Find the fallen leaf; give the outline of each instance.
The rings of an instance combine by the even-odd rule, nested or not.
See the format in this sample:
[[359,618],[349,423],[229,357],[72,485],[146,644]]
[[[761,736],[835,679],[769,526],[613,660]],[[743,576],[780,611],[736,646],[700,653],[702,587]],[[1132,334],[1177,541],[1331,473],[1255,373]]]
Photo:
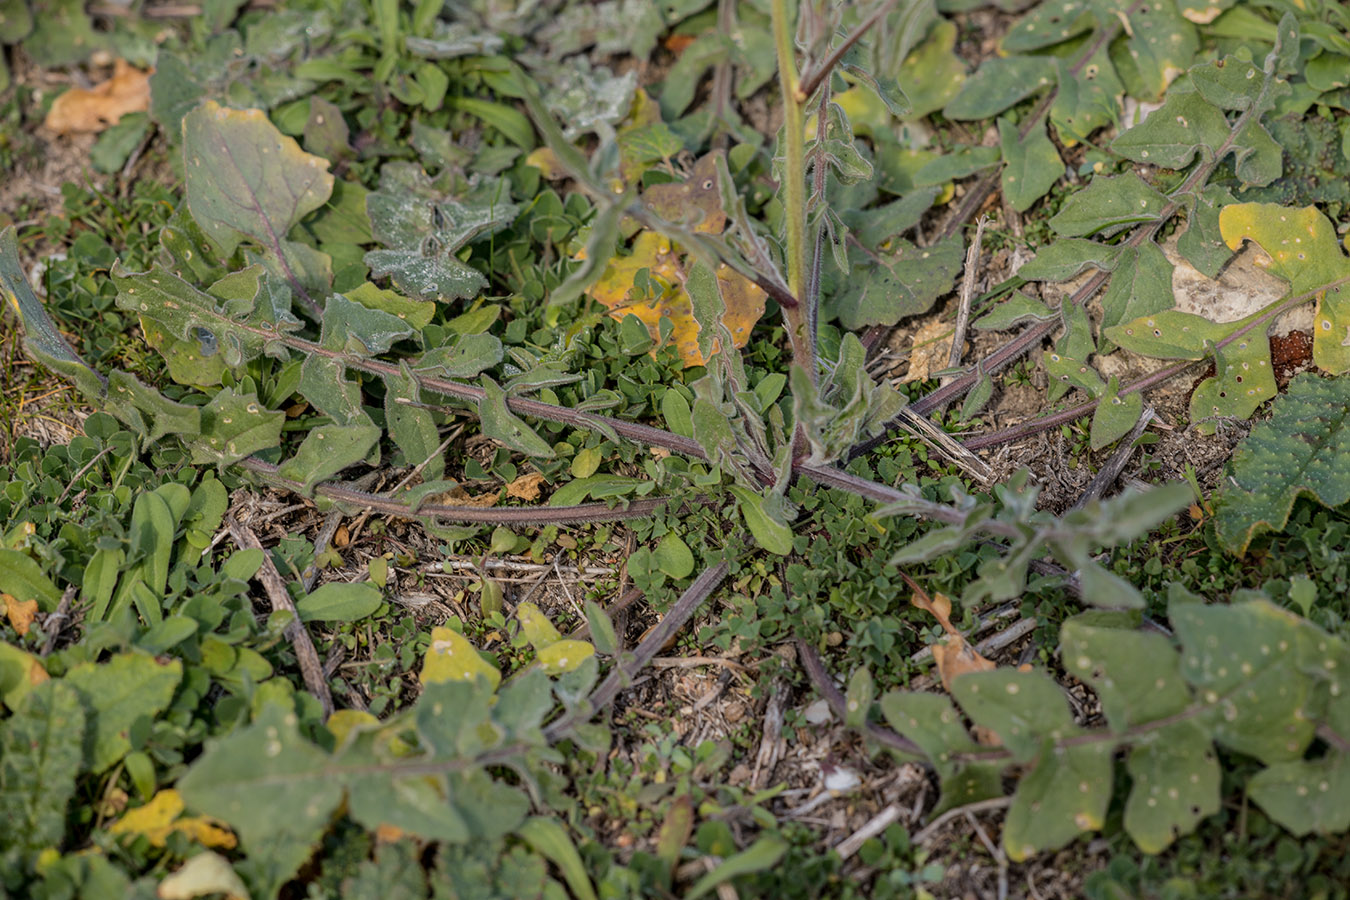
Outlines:
[[59,135],[100,132],[118,122],[124,114],[148,111],[150,98],[149,77],[154,71],[139,71],[120,59],[115,64],[113,77],[89,89],[72,88],[56,98],[44,121],[46,127]]
[[696,162],[690,174],[685,180],[655,185],[646,189],[640,197],[643,206],[670,222],[687,224],[696,232],[720,234],[726,226],[727,217],[722,205],[717,183],[716,164],[720,153],[714,152],[706,155]]
[[191,858],[178,870],[164,879],[158,886],[156,896],[162,900],[187,900],[211,894],[224,894],[230,900],[250,900],[250,895],[242,880],[224,857],[212,852],[205,852]]
[[993,670],[997,665],[978,653],[950,622],[951,600],[940,592],[931,597],[906,574],[901,572],[901,576],[913,592],[910,604],[933,615],[947,635],[945,642],[933,644],[931,649],[944,689],[950,692],[951,681],[957,676],[968,672]]
[[932,645],[932,653],[942,681],[944,689],[950,692],[951,682],[955,677],[969,672],[986,671],[996,668],[995,664],[978,653],[960,634],[948,634],[945,642]]
[[530,473],[519,477],[506,486],[506,492],[508,497],[529,501],[535,501],[540,497],[541,487],[545,480],[544,475],[537,473]]
[[925,381],[931,377],[931,373],[948,367],[954,330],[952,325],[943,321],[940,316],[934,316],[919,326],[912,338],[908,371],[901,379],[902,383]]
[[35,618],[38,608],[38,604],[36,599],[21,601],[9,594],[0,594],[0,599],[3,603],[8,620],[19,636],[26,636]]
[[457,485],[449,491],[442,493],[431,498],[431,502],[441,505],[462,506],[481,508],[488,508],[496,505],[500,496],[495,492],[476,496],[470,495],[461,485]]

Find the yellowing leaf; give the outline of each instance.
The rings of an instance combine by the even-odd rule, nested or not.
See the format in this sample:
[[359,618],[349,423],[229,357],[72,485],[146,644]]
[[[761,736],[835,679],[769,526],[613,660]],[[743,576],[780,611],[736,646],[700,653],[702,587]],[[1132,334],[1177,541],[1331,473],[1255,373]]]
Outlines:
[[[1292,293],[1299,294],[1315,290],[1350,276],[1350,260],[1341,250],[1334,226],[1316,207],[1286,208],[1273,204],[1247,203],[1227,205],[1219,213],[1220,234],[1231,249],[1237,249],[1246,239],[1259,245],[1266,255],[1257,264],[1290,283]],[[1320,293],[1314,317],[1314,337],[1313,358],[1317,366],[1333,374],[1350,371],[1350,287],[1340,285]]]
[[[630,256],[614,258],[589,293],[609,309],[611,317],[621,320],[630,313],[641,320],[655,341],[660,339],[662,318],[669,321],[671,339],[686,366],[704,365],[707,361],[698,347],[699,325],[693,314],[692,302],[684,286],[686,273],[680,262],[677,249],[664,237],[648,230],[637,234]],[[726,308],[722,321],[731,333],[735,347],[745,347],[754,325],[763,314],[766,296],[763,290],[723,264],[715,272]],[[641,269],[647,269],[653,286],[661,292],[656,297],[637,301],[628,299],[637,275]]]
[[100,132],[118,122],[124,114],[148,111],[150,98],[149,76],[153,72],[139,71],[120,59],[115,62],[114,74],[110,79],[89,89],[72,88],[55,99],[44,121],[45,126],[57,134]]
[[551,181],[561,180],[567,178],[567,173],[553,151],[548,146],[541,146],[528,154],[525,160],[526,164],[540,169],[544,179]]
[[38,608],[38,602],[34,599],[22,601],[7,593],[0,593],[0,599],[3,603],[8,620],[19,636],[26,636],[35,618]]
[[425,684],[453,681],[472,680],[479,675],[486,677],[494,690],[501,681],[501,672],[481,657],[472,643],[461,634],[447,627],[438,627],[432,630],[431,644],[423,663],[420,680]]
[[146,804],[128,812],[108,829],[112,835],[145,836],[153,847],[164,847],[170,835],[176,832],[203,846],[233,849],[237,843],[235,835],[221,822],[210,817],[196,817],[180,818],[185,807],[178,790],[167,789],[160,791]]
[[334,712],[325,723],[330,732],[335,736],[337,746],[344,744],[350,734],[358,728],[366,725],[378,723],[378,719],[373,715],[365,711],[350,709],[342,709]]
[[242,880],[223,856],[210,852],[192,857],[176,872],[165,878],[159,885],[156,893],[160,900],[187,900],[213,894],[223,894],[230,900],[249,900],[250,895]]
[[706,155],[699,160],[686,180],[652,186],[642,193],[641,200],[643,206],[670,222],[686,224],[697,232],[720,234],[725,227],[727,218],[722,206],[717,182],[716,165],[719,153],[714,152]]
[[0,642],[0,697],[11,710],[15,709],[22,698],[34,687],[48,680],[49,676],[39,658],[17,647]]
[[541,651],[545,648],[561,640],[562,636],[548,618],[534,603],[524,602],[519,605],[516,613],[516,617],[526,638],[537,651]]
[[590,643],[576,640],[564,639],[537,650],[537,657],[541,667],[549,674],[564,674],[575,670],[587,659],[594,655],[595,649]]

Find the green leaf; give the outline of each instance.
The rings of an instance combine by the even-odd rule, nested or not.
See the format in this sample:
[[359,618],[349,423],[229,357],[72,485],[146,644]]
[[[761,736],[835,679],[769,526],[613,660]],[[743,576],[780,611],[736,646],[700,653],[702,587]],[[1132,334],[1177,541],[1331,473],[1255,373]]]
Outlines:
[[12,225],[0,230],[0,293],[22,322],[24,331],[24,347],[28,354],[48,368],[72,380],[83,394],[92,399],[100,399],[105,393],[105,379],[88,365],[69,345],[34,293],[22,269],[19,258],[16,230]]
[[1147,240],[1137,248],[1125,247],[1112,275],[1108,289],[1102,297],[1103,314],[1101,328],[1109,328],[1121,322],[1145,317],[1171,309],[1176,304],[1172,286],[1173,267],[1156,243]]
[[1144,98],[1160,97],[1172,80],[1186,71],[1191,65],[1199,48],[1199,40],[1195,26],[1181,15],[1175,3],[1164,3],[1132,8],[1133,12],[1128,17],[1127,39],[1128,57],[1142,85]]
[[37,601],[42,612],[53,612],[61,598],[61,592],[44,573],[36,560],[17,550],[0,549],[0,593],[9,594],[20,602]]
[[926,39],[908,54],[896,75],[896,79],[903,88],[905,95],[909,100],[910,110],[905,117],[911,120],[924,118],[952,101],[960,91],[966,79],[965,64],[955,51],[958,29],[956,23],[941,18],[933,26]]
[[499,185],[485,185],[471,195],[455,198],[441,193],[419,167],[404,163],[389,163],[382,169],[380,187],[365,198],[374,238],[387,249],[369,251],[364,258],[376,277],[389,276],[401,291],[418,299],[450,301],[474,296],[488,285],[485,276],[456,257],[468,243],[495,233],[516,217],[519,208],[509,202],[509,193]]
[[[129,273],[117,263],[109,274],[118,289],[117,306],[155,321],[174,338],[194,345],[203,356],[220,355],[226,366],[233,369],[264,354],[282,360],[289,359],[289,352],[281,341],[283,334],[300,329],[301,323],[288,311],[269,301],[275,296],[267,286],[261,267],[250,267],[227,277],[211,287],[212,293],[204,293],[161,267],[156,266],[146,273]],[[219,301],[213,294],[218,290],[224,295]]]
[[1240,326],[1240,322],[1216,324],[1200,316],[1171,309],[1106,328],[1103,333],[1109,340],[1126,349],[1143,355],[1166,359],[1203,359],[1213,351],[1213,345]]
[[1191,421],[1200,423],[1201,431],[1213,433],[1217,426],[1216,422],[1203,420],[1213,417],[1232,417],[1245,420],[1264,402],[1276,396],[1278,392],[1272,365],[1269,342],[1263,334],[1241,336],[1215,350],[1216,375],[1203,381],[1193,392],[1190,408]]
[[974,74],[966,80],[959,94],[942,110],[945,117],[955,120],[973,120],[990,118],[1033,94],[1051,86],[1054,82],[1056,73],[1054,61],[1046,57],[1012,56],[1008,57],[996,57],[986,60]]
[[128,734],[134,723],[143,718],[150,719],[168,707],[182,678],[183,663],[176,659],[161,662],[155,657],[142,653],[122,653],[105,663],[83,663],[72,668],[63,679],[65,684],[76,690],[88,714],[88,727],[84,742],[85,769],[97,773],[105,771],[132,749]]
[[500,442],[509,448],[533,457],[551,458],[555,455],[552,447],[545,441],[525,422],[510,411],[507,405],[505,392],[489,377],[485,375],[480,379],[485,393],[479,404],[479,416],[484,435]]
[[[244,849],[254,861],[260,862],[274,891],[294,874],[312,853],[344,796],[343,781],[328,770],[330,756],[301,736],[294,712],[280,704],[266,704],[252,724],[217,740],[208,740],[205,753],[178,782],[178,788],[188,808],[226,821],[239,836]],[[288,810],[287,815],[276,815],[278,809]]]
[[1297,836],[1313,833],[1322,834],[1338,834],[1350,829],[1350,758],[1343,752],[1333,752],[1320,759],[1295,761],[1274,765],[1256,774],[1248,784],[1248,795],[1278,824]]
[[160,392],[146,385],[130,374],[118,369],[109,377],[106,410],[125,423],[138,435],[155,444],[167,434],[180,434],[195,438],[202,430],[201,410],[197,407],[171,401]]
[[1025,139],[1019,137],[1018,128],[1006,119],[1000,119],[998,125],[1005,166],[1002,175],[1003,193],[1016,211],[1023,212],[1048,192],[1064,174],[1064,165],[1054,145],[1050,140],[1043,125],[1034,126]]
[[442,378],[467,379],[476,376],[502,361],[503,355],[502,345],[499,339],[489,334],[465,334],[445,345],[429,350],[410,367],[416,372]]
[[692,552],[682,539],[673,532],[668,532],[658,543],[652,552],[660,570],[673,579],[678,580],[688,577],[694,569],[695,562]]
[[522,823],[516,830],[516,834],[536,851],[557,865],[573,894],[580,900],[596,900],[596,894],[581,857],[563,825],[555,819],[534,816]]
[[788,524],[778,521],[765,508],[764,497],[750,490],[736,485],[729,488],[737,498],[739,507],[749,529],[759,545],[770,552],[785,557],[792,551],[793,533]]
[[1320,701],[1314,681],[1299,662],[1309,643],[1322,639],[1317,630],[1293,613],[1261,599],[1224,607],[1173,601],[1170,605],[1171,622],[1181,646],[1182,674],[1194,687],[1199,699],[1211,707],[1201,721],[1209,727],[1215,740],[1237,751],[1255,757],[1268,765],[1299,759],[1313,739]]
[[265,410],[255,394],[239,394],[231,387],[219,391],[201,411],[202,426],[200,438],[191,444],[193,464],[214,463],[222,469],[256,452],[279,446],[285,418],[285,412]]
[[312,428],[294,455],[279,466],[278,475],[301,483],[301,494],[312,496],[315,485],[331,479],[344,469],[365,459],[378,444],[382,431],[375,425],[346,425],[330,424]]
[[331,280],[331,263],[327,255],[286,238],[292,228],[310,213],[324,206],[331,194],[334,180],[322,158],[304,153],[294,139],[283,135],[260,110],[232,110],[208,100],[183,118],[184,158],[187,202],[194,218],[224,255],[231,255],[242,240],[253,240],[263,247],[265,267],[300,291],[326,292]]
[[770,869],[780,861],[789,848],[788,842],[778,835],[766,835],[759,838],[746,849],[725,859],[712,870],[701,877],[685,895],[685,900],[694,900],[712,891],[719,885],[739,876]]
[[1103,392],[1093,416],[1090,437],[1090,443],[1094,451],[1104,448],[1128,434],[1134,427],[1143,411],[1142,393],[1136,392],[1123,397],[1119,395],[1119,378],[1112,375]]
[[1062,748],[1045,747],[1032,770],[1021,778],[1004,822],[1003,844],[1010,860],[1022,862],[1039,852],[1060,848],[1085,831],[1098,830],[1103,826],[1113,787],[1112,770],[1114,748],[1110,742]]
[[320,586],[296,602],[295,606],[300,622],[353,622],[366,618],[375,612],[383,601],[381,591],[372,584],[363,582],[350,583],[330,582]]
[[[1050,110],[1050,120],[1062,143],[1068,146],[1085,141],[1098,129],[1118,123],[1120,114],[1118,98],[1126,92],[1104,47],[1082,66],[1078,74],[1074,75],[1065,59],[1056,60],[1059,87]],[[1042,9],[1055,9],[1051,4],[1045,4]]]
[[963,264],[963,246],[960,237],[953,237],[921,249],[902,239],[896,239],[891,250],[872,262],[860,253],[854,261],[852,271],[830,299],[830,309],[847,330],[857,330],[873,325],[894,325],[903,318],[927,311],[936,299],[949,291]]
[[1131,837],[1144,852],[1154,854],[1166,849],[1177,837],[1189,833],[1204,819],[1218,812],[1221,807],[1221,770],[1207,730],[1194,722],[1182,721],[1153,732],[1134,744],[1127,759],[1127,769],[1133,783],[1125,808],[1124,825]]
[[64,839],[68,805],[75,792],[76,776],[84,769],[82,747],[85,729],[85,714],[78,694],[61,681],[48,681],[30,691],[9,718],[0,724],[0,820],[6,824],[0,831],[0,850],[17,849],[26,855],[60,845]]
[[1087,187],[1074,193],[1059,211],[1048,223],[1059,235],[1080,237],[1098,234],[1108,237],[1136,224],[1153,221],[1159,215],[1168,201],[1165,197],[1132,172],[1124,175],[1094,178]]
[[1245,553],[1254,537],[1262,532],[1283,530],[1296,499],[1306,492],[1327,506],[1338,507],[1350,501],[1350,411],[1345,401],[1350,385],[1350,375],[1328,380],[1307,373],[1297,376],[1273,406],[1270,420],[1255,427],[1233,455],[1231,479],[1216,499],[1216,534],[1225,548],[1237,554]]
[[371,310],[379,311],[395,317],[407,323],[413,332],[420,332],[431,320],[435,313],[435,304],[429,301],[416,301],[405,298],[393,291],[380,289],[370,282],[366,282],[353,290],[346,292],[344,296]]
[[996,733],[1018,762],[1029,762],[1042,754],[1044,740],[1060,741],[1078,731],[1061,688],[1042,671],[997,670],[964,673],[952,681],[952,694],[973,722]]
[[1182,93],[1173,90],[1168,96],[1163,106],[1152,113],[1142,122],[1127,130],[1112,142],[1111,150],[1135,162],[1172,169],[1183,169],[1201,152],[1204,159],[1212,159],[1229,136],[1230,130],[1227,119],[1222,112],[1196,92]]
[[405,361],[400,361],[400,374],[386,374],[385,421],[391,438],[404,456],[407,463],[414,466],[426,464],[422,471],[423,481],[435,481],[441,479],[445,469],[444,453],[439,452],[441,441],[438,428],[430,411],[414,404],[419,400],[420,394],[417,383]]
[[880,703],[883,714],[891,727],[920,746],[941,777],[945,778],[958,772],[958,765],[951,761],[954,754],[977,751],[979,747],[970,736],[960,715],[947,697],[938,694],[897,691],[891,691],[882,696]]
[[1035,257],[1024,265],[1018,272],[1019,277],[1032,281],[1062,282],[1072,279],[1090,267],[1110,271],[1116,268],[1126,248],[1101,244],[1095,241],[1076,238],[1069,238],[1056,241],[1038,250]]
[[1222,237],[1219,221],[1220,210],[1235,200],[1226,188],[1212,184],[1188,201],[1186,230],[1178,238],[1177,249],[1188,262],[1208,278],[1216,278],[1223,267],[1233,255]]
[[84,61],[94,52],[107,47],[109,36],[95,30],[81,0],[51,0],[38,7],[40,15],[36,16],[33,31],[23,41],[25,53],[39,66],[51,68],[73,66]]

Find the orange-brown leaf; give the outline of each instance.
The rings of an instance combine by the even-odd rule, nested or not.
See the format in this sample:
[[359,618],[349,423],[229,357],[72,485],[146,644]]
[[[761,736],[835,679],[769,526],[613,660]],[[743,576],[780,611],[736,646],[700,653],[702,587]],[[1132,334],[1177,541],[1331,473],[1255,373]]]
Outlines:
[[951,633],[944,643],[933,644],[932,652],[945,690],[950,691],[952,679],[968,672],[988,671],[996,668],[995,664],[978,653],[960,634]]
[[538,473],[530,473],[519,477],[506,486],[506,492],[508,497],[529,501],[534,501],[538,499],[541,491],[541,487],[545,480],[543,475]]
[[57,134],[100,132],[118,122],[123,115],[148,110],[150,97],[149,77],[153,70],[139,71],[120,59],[116,62],[113,77],[89,89],[73,88],[56,98],[44,122],[46,127]]
[[9,594],[0,594],[0,599],[3,603],[8,620],[19,636],[26,636],[36,616],[38,605],[36,599],[21,601]]

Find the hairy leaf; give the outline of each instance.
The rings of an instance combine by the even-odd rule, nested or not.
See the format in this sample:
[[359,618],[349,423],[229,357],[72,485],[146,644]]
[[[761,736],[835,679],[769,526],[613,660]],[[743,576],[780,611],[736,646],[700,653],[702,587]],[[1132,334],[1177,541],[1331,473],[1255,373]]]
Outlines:
[[1217,537],[1232,552],[1243,554],[1261,531],[1282,531],[1297,497],[1306,493],[1332,508],[1350,502],[1350,416],[1345,400],[1350,386],[1350,375],[1328,380],[1307,373],[1297,376],[1273,407],[1270,421],[1257,425],[1233,455],[1231,482],[1219,493],[1216,503]]
[[105,663],[82,663],[69,671],[62,681],[78,693],[88,712],[88,725],[84,745],[85,769],[99,774],[121,759],[132,747],[128,734],[133,724],[142,717],[151,718],[168,706],[182,678],[183,664],[177,659],[164,661],[143,653],[122,653]]
[[68,803],[75,793],[76,777],[84,768],[82,745],[85,731],[85,712],[77,692],[61,681],[49,681],[29,691],[12,716],[0,724],[0,820],[6,824],[0,831],[0,849],[16,848],[28,853],[59,845],[64,837]]
[[1043,126],[1037,125],[1024,139],[1019,136],[1018,128],[1006,119],[999,119],[999,134],[1005,165],[1002,175],[1003,192],[1009,203],[1016,211],[1023,212],[1048,192],[1064,174],[1064,165],[1054,145],[1050,140]]

